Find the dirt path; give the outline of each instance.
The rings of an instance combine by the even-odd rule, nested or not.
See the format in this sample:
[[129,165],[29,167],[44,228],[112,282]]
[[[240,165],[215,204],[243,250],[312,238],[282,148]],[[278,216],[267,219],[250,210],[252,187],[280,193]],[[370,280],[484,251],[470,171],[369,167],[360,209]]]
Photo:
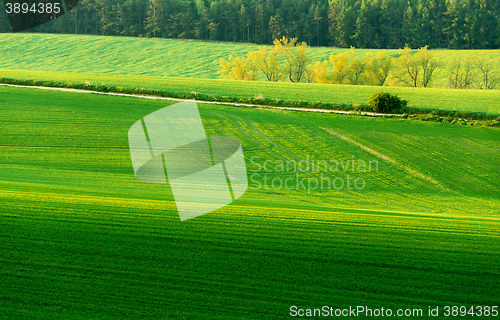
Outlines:
[[411,174],[417,177],[431,182],[440,188],[444,188],[441,184],[433,179],[422,174],[414,170],[404,166],[398,163],[394,160],[382,154],[378,153],[378,152],[363,145],[349,138],[339,134],[328,128],[324,128],[324,130],[333,135],[339,138],[349,142],[359,147],[381,159],[386,161],[400,168],[405,170]]

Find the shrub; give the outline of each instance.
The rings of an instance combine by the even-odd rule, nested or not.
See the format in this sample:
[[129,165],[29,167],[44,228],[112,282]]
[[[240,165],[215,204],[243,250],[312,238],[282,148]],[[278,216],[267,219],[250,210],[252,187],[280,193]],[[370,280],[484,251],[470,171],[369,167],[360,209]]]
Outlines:
[[386,113],[394,113],[400,111],[407,106],[407,101],[402,99],[396,95],[389,94],[383,91],[379,91],[371,96],[368,102],[368,106],[375,112]]

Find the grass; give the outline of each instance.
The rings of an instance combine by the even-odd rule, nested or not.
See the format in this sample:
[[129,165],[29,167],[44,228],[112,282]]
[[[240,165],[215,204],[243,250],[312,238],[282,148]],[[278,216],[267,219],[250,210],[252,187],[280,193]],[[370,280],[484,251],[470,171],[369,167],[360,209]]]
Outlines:
[[[490,119],[500,116],[500,90],[459,90],[431,88],[386,87],[310,84],[229,81],[217,80],[218,60],[230,54],[242,55],[259,47],[255,45],[227,43],[218,43],[165,39],[151,39],[73,35],[29,34],[0,34],[0,52],[3,58],[0,62],[0,77],[24,80],[50,80],[68,83],[102,85],[109,87],[143,88],[164,91],[174,95],[186,93],[217,97],[224,100],[247,102],[251,99],[281,105],[306,105],[311,108],[325,105],[342,106],[365,105],[372,94],[380,90],[385,90],[398,95],[409,101],[409,107],[415,112],[429,113],[435,110],[445,110],[446,116],[481,119],[487,114]],[[486,55],[492,59],[499,59],[499,51],[467,51],[437,50],[433,52],[440,63],[463,54]],[[311,59],[316,60],[326,59],[331,52],[336,53],[346,50],[335,48],[311,48]],[[363,56],[370,50],[359,50],[359,54]],[[437,82],[444,81],[443,75],[439,75]],[[396,55],[398,50],[391,50],[390,55]]]
[[[127,131],[136,120],[171,103],[131,98],[0,87],[0,224],[2,276],[0,295],[0,311],[6,318],[69,319],[223,319],[288,318],[292,304],[302,308],[320,308],[325,305],[337,308],[364,305],[374,308],[422,308],[425,314],[429,306],[462,305],[496,305],[499,297],[500,205],[498,171],[500,129],[457,126],[444,123],[425,123],[399,119],[369,118],[199,104],[200,111],[207,134],[236,136],[242,143],[250,176],[258,172],[253,162],[305,159],[308,155],[317,159],[379,159],[379,171],[351,173],[366,180],[364,190],[348,190],[256,189],[259,179],[254,175],[246,194],[230,205],[196,219],[180,222],[168,186],[144,184],[135,179],[128,150]],[[337,136],[345,137],[394,161],[396,166]],[[272,179],[294,177],[294,172],[268,173]],[[345,177],[346,172],[323,172],[330,177]],[[306,179],[317,178],[318,173],[299,173]]]
[[[168,39],[157,39],[72,35],[40,34],[0,34],[0,52],[4,58],[0,61],[0,69],[49,71],[130,75],[141,75],[157,77],[182,77],[214,79],[218,78],[219,60],[230,55],[245,55],[249,52],[259,49],[259,45],[222,42],[210,42]],[[318,48],[311,50],[311,58],[319,60],[326,59],[331,52],[343,52],[345,49]]]
[[[271,103],[282,105],[294,105],[298,104],[313,105],[331,104],[340,106],[365,105],[372,94],[379,91],[381,87],[339,85],[254,82],[223,80],[176,78],[166,78],[143,76],[125,76],[98,74],[90,74],[13,70],[0,70],[0,74],[6,78],[39,80],[43,81],[48,79],[82,87],[86,83],[94,85],[120,88],[130,88],[132,92],[137,88],[165,91],[173,96],[185,94],[189,96],[194,95],[217,96],[214,100],[248,102],[248,100],[259,101]],[[442,110],[451,115],[456,113],[487,114],[494,116],[500,115],[500,90],[459,90],[428,88],[383,87],[383,90],[393,93],[409,101],[408,107],[425,112],[430,112],[434,110]]]
[[[155,39],[120,37],[44,34],[0,34],[0,69],[89,73],[161,77],[180,77],[214,79],[218,79],[219,62],[222,58],[226,59],[231,54],[235,56],[245,56],[249,52],[259,49],[259,45],[223,42],[212,42],[166,39]],[[432,50],[432,54],[440,64],[435,77],[435,86],[444,88],[448,87],[446,65],[455,58],[460,56],[463,61],[466,56],[478,57],[483,55],[494,61],[500,61],[500,50]],[[329,55],[346,51],[350,49],[318,47],[309,47],[308,52],[312,62],[328,59]],[[377,52],[370,49],[356,49],[357,54],[361,59],[369,52]],[[389,55],[398,56],[397,50],[388,50]]]

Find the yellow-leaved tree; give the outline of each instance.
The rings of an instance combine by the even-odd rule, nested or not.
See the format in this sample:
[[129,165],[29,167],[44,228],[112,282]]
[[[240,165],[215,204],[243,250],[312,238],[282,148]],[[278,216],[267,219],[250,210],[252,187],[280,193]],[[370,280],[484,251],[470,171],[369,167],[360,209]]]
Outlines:
[[405,48],[397,50],[401,57],[396,59],[397,72],[394,74],[399,83],[415,87],[421,86],[428,87],[432,80],[433,74],[438,65],[432,58],[432,54],[428,50],[427,46],[419,48],[416,54],[412,55],[411,50],[407,45]]
[[318,61],[313,65],[311,75],[312,81],[316,83],[331,83],[331,71],[328,67],[328,60],[323,60],[325,61],[321,62]]
[[397,66],[395,76],[399,83],[408,85],[413,87],[417,87],[419,82],[420,74],[420,70],[417,61],[413,56],[411,52],[411,48],[407,46],[403,49],[399,49],[398,52],[400,55],[400,57],[396,59],[396,64]]
[[364,83],[364,77],[366,66],[365,62],[361,60],[357,57],[355,55],[355,48],[351,46],[351,54],[352,58],[350,63],[349,65],[349,69],[350,73],[348,75],[348,79],[350,84],[355,85],[359,85]]
[[309,64],[309,59],[306,52],[307,44],[304,42],[298,44],[296,38],[289,39],[283,36],[283,38],[274,40],[274,51],[278,53],[283,57],[285,61],[285,65],[283,69],[283,72],[288,79],[292,82],[300,82],[307,68],[308,62]]
[[220,59],[220,65],[221,69],[218,72],[222,78],[238,80],[256,80],[258,77],[258,70],[262,72],[268,81],[284,81],[288,80],[292,82],[311,81],[312,77],[312,67],[309,66],[309,58],[307,54],[307,44],[304,42],[298,44],[296,38],[289,39],[284,37],[274,41],[274,47],[271,51],[266,47],[261,47],[259,50],[248,53],[247,58],[229,56],[228,60]]
[[269,81],[277,82],[283,78],[283,70],[281,69],[281,65],[279,59],[278,59],[276,50],[268,51],[268,47],[261,47],[260,50],[249,53],[249,55],[255,58],[257,62],[259,68],[267,79]]
[[374,56],[372,56],[371,53],[367,53],[364,60],[366,65],[365,74],[366,78],[371,85],[380,86],[384,85],[394,65],[392,57],[388,56],[385,51],[380,51]]
[[227,62],[224,58],[220,60],[220,64],[221,70],[217,71],[223,79],[239,80],[257,80],[258,66],[252,58],[254,58],[249,53],[249,58],[229,56]]
[[[351,50],[346,52],[340,53],[336,55],[331,54],[328,60],[321,62],[316,62],[311,68],[311,78],[313,82],[320,83],[335,83],[339,84],[346,83],[356,85],[364,83],[364,76],[366,67],[364,62],[355,56],[355,48],[351,46]],[[333,66],[332,70],[329,67],[329,61]]]
[[344,52],[336,55],[330,54],[329,59],[333,66],[332,73],[332,79],[334,83],[342,84],[350,72],[349,65],[349,59],[351,55],[349,52]]
[[414,56],[418,64],[422,70],[422,78],[421,83],[423,87],[428,87],[431,83],[434,71],[438,66],[437,62],[432,59],[432,53],[428,50],[428,46],[424,46],[426,47],[421,47],[418,51]]

